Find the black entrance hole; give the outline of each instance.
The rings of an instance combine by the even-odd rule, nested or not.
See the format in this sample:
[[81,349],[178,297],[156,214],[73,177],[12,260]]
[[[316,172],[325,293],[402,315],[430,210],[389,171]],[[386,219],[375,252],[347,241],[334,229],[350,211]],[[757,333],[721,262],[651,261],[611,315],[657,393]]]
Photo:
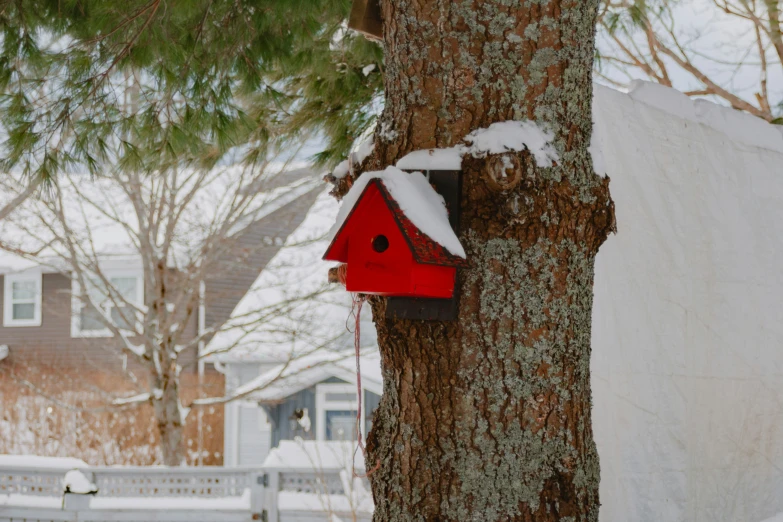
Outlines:
[[388,249],[389,245],[388,238],[384,235],[379,235],[372,239],[372,246],[373,250],[379,253],[382,253]]

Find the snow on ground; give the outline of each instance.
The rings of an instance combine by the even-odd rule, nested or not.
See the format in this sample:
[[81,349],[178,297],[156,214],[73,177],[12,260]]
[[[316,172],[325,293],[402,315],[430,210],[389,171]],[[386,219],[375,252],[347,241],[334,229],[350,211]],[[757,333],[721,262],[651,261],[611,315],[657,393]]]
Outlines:
[[595,93],[593,150],[600,152],[603,172],[610,176],[619,232],[603,244],[596,260],[592,342],[592,380],[594,396],[594,431],[601,463],[601,522],[755,522],[783,510],[783,359],[780,309],[783,281],[783,136],[776,127],[733,110],[689,100],[683,95],[657,85],[637,84],[629,95],[598,86]]
[[97,510],[103,509],[142,510],[242,510],[250,510],[251,494],[249,489],[245,489],[243,495],[239,497],[211,498],[187,497],[123,497],[103,498],[98,495],[90,499],[90,509]]
[[61,509],[63,504],[63,500],[61,496],[53,497],[37,496],[13,493],[8,495],[0,494],[0,507],[15,507],[20,508],[24,507],[37,508]]
[[[601,460],[601,522],[692,522],[781,521],[783,502],[783,352],[780,348],[783,326],[779,320],[783,280],[780,264],[783,255],[783,135],[779,129],[731,110],[693,101],[658,86],[638,83],[629,95],[601,87],[596,88],[594,144],[596,169],[610,176],[619,230],[602,248],[596,261],[592,368],[594,432]],[[267,465],[338,465],[354,448],[330,454],[312,442],[286,441],[270,454]],[[324,278],[324,267],[311,264],[296,276]],[[328,320],[345,319],[345,307]],[[306,449],[295,453],[289,444],[304,444]],[[329,221],[319,214],[321,227]]]
[[307,493],[288,491],[281,491],[278,496],[278,508],[281,512],[304,511],[348,513],[361,512],[372,512],[374,505],[363,502],[358,503],[353,501],[348,496],[335,494],[329,494]]
[[280,469],[306,471],[311,471],[315,469],[329,470],[350,468],[352,462],[357,470],[364,470],[364,459],[361,451],[356,451],[356,445],[349,441],[322,441],[304,440],[298,438],[294,440],[282,440],[277,448],[272,449],[261,467],[271,469]]
[[88,467],[87,463],[80,459],[68,457],[49,457],[29,455],[0,455],[0,468],[15,467],[43,468],[68,470]]
[[281,511],[331,511],[340,513],[363,512],[372,512],[374,506],[371,493],[362,478],[353,476],[354,470],[362,474],[366,472],[363,455],[354,444],[348,441],[315,441],[298,438],[292,441],[281,441],[279,446],[271,451],[263,465],[264,469],[284,469],[288,472],[302,472],[306,473],[340,470],[340,477],[345,495],[329,495],[325,492],[307,493],[281,491],[278,496],[278,506]]
[[770,518],[766,519],[761,522],[783,522],[783,512],[782,512]]
[[449,223],[445,201],[434,189],[423,174],[419,172],[407,173],[395,167],[388,167],[383,171],[367,172],[362,174],[354,183],[348,193],[345,195],[334,225],[329,234],[330,240],[335,237],[371,180],[377,179],[381,180],[408,219],[421,231],[454,255],[465,258],[465,251]]

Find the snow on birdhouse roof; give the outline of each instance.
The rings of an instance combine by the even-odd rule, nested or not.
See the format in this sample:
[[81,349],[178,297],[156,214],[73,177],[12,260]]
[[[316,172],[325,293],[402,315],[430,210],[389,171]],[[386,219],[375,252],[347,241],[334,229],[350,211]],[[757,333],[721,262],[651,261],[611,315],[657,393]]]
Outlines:
[[344,198],[334,225],[330,232],[330,248],[338,237],[368,187],[373,183],[377,185],[408,243],[417,262],[456,266],[464,266],[466,254],[451,226],[445,202],[421,172],[406,173],[398,168],[389,166],[383,171],[367,172],[358,177]]
[[[232,328],[216,334],[207,346],[207,352],[214,353],[211,357],[224,362],[259,360],[285,361],[321,350],[341,350],[353,346],[353,335],[345,326],[351,310],[351,297],[342,286],[328,283],[326,275],[332,264],[321,259],[328,244],[328,231],[338,211],[338,204],[325,188],[310,209],[301,224],[286,240],[284,245],[267,265],[233,311],[228,326],[245,323],[250,326]],[[376,347],[375,330],[371,322],[371,310],[367,305],[362,312],[362,347]],[[274,311],[274,317],[267,317]]]

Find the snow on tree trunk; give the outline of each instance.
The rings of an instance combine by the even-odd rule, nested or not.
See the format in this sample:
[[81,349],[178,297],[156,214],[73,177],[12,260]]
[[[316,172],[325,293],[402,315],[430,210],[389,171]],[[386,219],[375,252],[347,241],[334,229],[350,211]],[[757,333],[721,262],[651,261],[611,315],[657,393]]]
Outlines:
[[504,120],[531,120],[553,134],[559,160],[551,169],[540,166],[528,151],[491,155],[481,160],[465,155],[460,239],[467,251],[470,268],[460,271],[458,283],[461,300],[457,322],[428,322],[384,319],[385,299],[372,299],[384,371],[384,392],[369,438],[368,468],[379,459],[381,467],[370,476],[376,507],[374,520],[597,521],[599,464],[591,429],[590,336],[594,255],[613,227],[613,209],[606,179],[595,174],[588,151],[591,129],[591,80],[597,0],[546,1],[468,0],[458,2],[383,0],[386,105],[376,133],[374,153],[362,168],[375,171],[418,149],[454,147],[470,132]]
[[160,447],[162,452],[164,465],[171,466],[182,466],[185,461],[183,436],[184,428],[184,421],[179,400],[179,376],[163,374],[158,382],[159,398],[153,398],[153,407],[160,438]]

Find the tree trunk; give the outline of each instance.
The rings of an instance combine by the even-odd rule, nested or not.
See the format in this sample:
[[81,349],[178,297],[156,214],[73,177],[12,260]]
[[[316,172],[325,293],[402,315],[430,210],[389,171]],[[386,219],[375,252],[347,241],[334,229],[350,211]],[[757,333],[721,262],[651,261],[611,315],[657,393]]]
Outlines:
[[[385,299],[372,298],[384,373],[384,392],[369,439],[368,467],[379,461],[381,467],[370,476],[376,506],[375,521],[598,521],[599,464],[591,430],[590,339],[594,255],[614,225],[607,179],[595,175],[588,149],[591,132],[592,68],[597,0],[546,1],[472,0],[449,2],[442,0],[382,1],[386,66],[386,104],[375,138],[375,150],[364,170],[375,170],[391,164],[412,150],[456,145],[469,132],[503,120],[533,120],[552,131],[560,159],[551,169],[538,166],[528,152],[464,159],[460,235],[471,267],[458,273],[460,304],[457,322],[428,322],[384,319]],[[515,168],[504,176],[502,172],[510,159]]]
[[163,457],[163,463],[167,466],[181,466],[185,463],[183,432],[184,428],[184,420],[181,413],[179,397],[179,384],[177,376],[163,375],[157,384],[157,388],[161,390],[160,399],[153,398],[153,405],[160,438],[160,445]]

